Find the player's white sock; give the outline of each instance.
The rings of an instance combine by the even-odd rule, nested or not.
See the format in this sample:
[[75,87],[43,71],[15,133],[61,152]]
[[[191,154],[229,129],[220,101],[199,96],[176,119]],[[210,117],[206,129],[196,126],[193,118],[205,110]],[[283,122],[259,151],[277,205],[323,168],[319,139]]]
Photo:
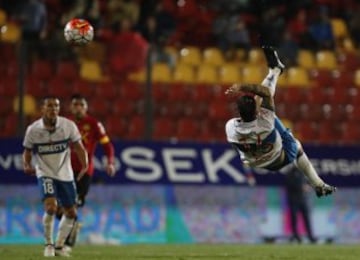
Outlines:
[[276,67],[272,69],[270,68],[268,73],[264,80],[262,81],[261,85],[265,86],[270,88],[272,96],[274,96],[275,92],[275,90],[279,75],[280,75],[281,71],[279,68]]
[[63,247],[66,239],[71,231],[75,221],[73,218],[67,218],[64,214],[61,219],[59,224],[55,247]]
[[296,163],[298,168],[302,173],[306,175],[309,181],[313,187],[320,186],[322,186],[324,183],[318,175],[316,171],[305,153],[304,151],[303,153],[298,159],[297,157]]
[[42,222],[43,224],[44,230],[45,244],[52,244],[54,243],[53,238],[53,233],[55,216],[53,215],[51,215],[45,212],[43,216]]

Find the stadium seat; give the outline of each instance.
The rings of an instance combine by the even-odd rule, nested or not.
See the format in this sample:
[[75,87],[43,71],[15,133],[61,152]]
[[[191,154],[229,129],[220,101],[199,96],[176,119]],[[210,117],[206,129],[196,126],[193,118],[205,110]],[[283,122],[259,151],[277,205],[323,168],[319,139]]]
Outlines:
[[297,61],[298,66],[302,67],[306,69],[312,69],[316,67],[315,57],[313,53],[309,50],[302,49],[298,52]]
[[189,100],[190,92],[189,86],[184,84],[174,83],[168,86],[167,96],[166,98],[168,102],[185,102]]
[[[67,84],[66,84],[64,80],[60,78],[52,78],[54,79],[50,80],[46,86],[48,95],[55,96],[61,99],[67,99],[73,94],[74,88],[73,88]],[[83,93],[81,92],[76,92],[79,93]]]
[[1,34],[0,41],[4,42],[13,43],[18,43],[21,37],[21,31],[19,27],[19,26],[14,23],[8,23],[4,25],[3,25],[1,29]]
[[167,96],[168,94],[172,89],[171,85],[164,84],[160,83],[155,83],[153,84],[152,85],[152,98],[154,102],[161,102],[165,100],[167,100]]
[[290,88],[284,88],[284,90],[282,94],[283,96],[283,102],[284,102],[289,105],[293,104],[295,105],[299,105],[305,101],[305,91],[301,88],[294,88],[288,87]]
[[133,115],[135,111],[135,106],[134,102],[124,99],[117,99],[114,103],[110,105],[110,113],[111,111],[113,115],[118,118],[126,118]]
[[208,47],[203,50],[203,64],[206,64],[214,66],[221,66],[225,63],[222,51],[218,48],[210,47]]
[[352,72],[356,70],[356,69],[360,67],[360,56],[358,53],[342,52],[341,52],[338,57],[338,61],[340,69],[342,69],[339,71],[345,71]]
[[133,81],[136,82],[141,83],[145,82],[146,78],[146,70],[144,69],[141,70],[136,72],[132,72],[128,74],[128,79],[129,81]]
[[179,56],[179,52],[176,47],[172,46],[166,46],[165,49],[165,53],[169,54],[170,55],[177,61],[179,59],[178,54]]
[[100,82],[105,80],[102,70],[99,63],[96,61],[89,60],[85,60],[81,62],[80,67],[80,77],[85,80],[95,82]]
[[188,65],[182,64],[178,64],[175,68],[173,75],[173,82],[179,82],[190,83],[194,83],[195,81],[195,73],[193,67]]
[[47,80],[51,79],[54,75],[53,65],[52,65],[50,61],[44,60],[37,60],[32,63],[31,68],[30,75],[33,77],[35,77],[41,80]]
[[93,99],[89,99],[89,113],[94,116],[100,118],[104,118],[108,116],[109,116],[110,112],[110,107],[109,109],[110,104],[108,102],[104,101],[100,101],[97,99],[91,98]]
[[345,121],[347,122],[343,122],[340,129],[340,135],[339,140],[341,144],[345,144],[349,145],[358,144],[360,141],[360,124],[357,122],[349,121]]
[[214,84],[218,83],[218,72],[215,66],[211,65],[204,64],[200,66],[199,66],[196,73],[196,82],[202,84],[202,83],[209,84]]
[[124,139],[133,140],[142,140],[144,139],[145,131],[145,124],[144,120],[145,120],[143,116],[135,116],[131,117],[128,123],[129,124],[126,138]]
[[14,113],[10,113],[12,114],[8,114],[5,118],[4,127],[1,134],[2,136],[7,137],[15,136],[17,131],[18,125],[18,115]]
[[226,63],[220,67],[219,76],[219,83],[222,84],[232,84],[241,82],[241,75],[239,66],[235,64],[231,63]]
[[84,61],[94,61],[101,64],[105,61],[106,53],[106,47],[103,43],[96,41],[92,41],[86,45],[81,48],[78,49],[78,55],[81,62]]
[[94,87],[96,96],[102,99],[108,100],[108,101],[116,99],[118,95],[117,89],[118,87],[116,84],[111,81],[106,81],[108,82],[104,82],[96,83]]
[[13,110],[12,103],[12,99],[5,97],[1,95],[0,96],[0,115],[2,118],[2,119],[9,114]]
[[197,84],[191,90],[191,101],[192,101],[196,104],[199,102],[208,102],[212,100],[213,99],[213,95],[212,88],[209,88],[211,87],[205,85]]
[[341,89],[339,86],[338,88],[334,88],[332,89],[328,92],[329,102],[331,104],[346,104],[350,103],[351,97],[349,92],[347,88]]
[[338,68],[338,66],[336,56],[334,52],[330,51],[318,51],[316,54],[316,67],[320,69],[324,69],[333,70]]
[[310,87],[310,83],[309,76],[307,70],[302,67],[292,67],[288,69],[287,74],[287,82],[288,86],[295,87]]
[[333,81],[332,70],[318,69],[313,69],[311,70],[310,71],[310,78],[314,86],[316,86],[322,88],[332,87],[333,83]]
[[[34,97],[30,95],[24,95],[23,104],[23,111],[25,115],[30,116],[34,116],[38,114],[37,111],[37,105],[36,101]],[[19,113],[19,96],[16,96],[13,100],[13,108],[14,112]]]
[[223,102],[220,102],[215,100],[209,104],[208,111],[208,117],[209,119],[218,120],[222,120],[225,122],[232,116],[230,108],[228,104]]
[[26,93],[31,95],[35,97],[35,98],[39,98],[44,96],[47,95],[47,89],[45,88],[44,87],[43,81],[42,81],[39,79],[28,76],[25,80],[25,87]]
[[13,98],[17,93],[18,87],[18,83],[17,78],[11,77],[2,77],[0,81],[1,94],[6,97],[11,98]]
[[119,96],[123,99],[134,101],[138,101],[144,98],[144,90],[142,85],[137,83],[131,82],[123,82],[119,88],[118,90],[119,94]]
[[111,139],[122,139],[127,136],[128,126],[127,122],[120,117],[116,120],[115,121],[113,117],[107,117],[105,122],[104,123],[106,130]]
[[66,80],[74,80],[78,78],[79,76],[79,69],[76,63],[71,61],[61,61],[57,64],[56,75],[56,76],[60,77]]
[[182,48],[179,53],[180,55],[180,62],[187,65],[198,66],[202,63],[202,56],[201,52],[199,48],[194,46],[190,46],[188,47]]
[[304,95],[305,99],[304,101],[309,104],[309,103],[316,104],[324,104],[328,102],[328,95],[326,89],[321,87],[312,87],[314,88],[310,88]]
[[87,81],[81,79],[75,80],[77,81],[72,82],[72,87],[71,89],[73,93],[71,94],[78,93],[86,97],[91,98],[95,97],[95,86],[90,83]]
[[180,141],[192,141],[196,140],[200,133],[200,127],[198,121],[194,119],[188,118],[182,118],[178,120],[176,128],[176,138]]
[[173,118],[171,117],[160,117],[154,119],[153,132],[153,140],[169,141],[174,135],[175,137],[175,123]]
[[330,21],[332,29],[333,34],[336,40],[337,39],[342,38],[342,39],[348,36],[349,35],[348,31],[347,26],[344,20],[340,18],[331,18],[331,21]]
[[251,65],[262,65],[266,63],[264,54],[262,49],[260,48],[252,48],[248,53],[248,60],[247,62]]
[[169,67],[166,63],[154,63],[152,69],[152,81],[155,82],[169,83],[170,82],[172,78],[171,73],[171,71]]
[[358,69],[355,71],[354,78],[354,82],[355,86],[359,88],[360,86],[360,69]]
[[242,70],[242,82],[245,84],[260,84],[263,80],[265,76],[263,70],[260,66],[258,66],[252,65],[254,66],[245,66]]
[[322,144],[336,144],[339,140],[341,137],[339,129],[338,124],[334,124],[334,122],[329,120],[323,120],[319,122],[318,132],[317,143]]
[[0,27],[6,24],[7,18],[7,14],[6,14],[5,10],[1,9],[0,10]]
[[315,141],[317,139],[318,135],[318,131],[316,123],[315,123],[311,121],[303,120],[305,121],[299,121],[295,122],[294,127],[295,133],[297,134],[297,138],[303,143],[311,143]]

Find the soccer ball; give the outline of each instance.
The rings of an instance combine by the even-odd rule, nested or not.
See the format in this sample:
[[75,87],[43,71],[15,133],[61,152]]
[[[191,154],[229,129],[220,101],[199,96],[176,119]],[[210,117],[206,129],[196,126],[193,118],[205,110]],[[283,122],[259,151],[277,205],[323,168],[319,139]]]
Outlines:
[[66,41],[72,45],[84,45],[88,43],[93,40],[94,34],[94,30],[91,24],[86,20],[82,19],[75,18],[71,20],[65,25],[64,32],[64,34]]

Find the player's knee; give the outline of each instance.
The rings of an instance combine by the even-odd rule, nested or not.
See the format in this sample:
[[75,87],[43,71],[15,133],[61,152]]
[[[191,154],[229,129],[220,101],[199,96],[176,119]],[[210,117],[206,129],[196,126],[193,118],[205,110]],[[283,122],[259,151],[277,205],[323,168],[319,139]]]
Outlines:
[[57,202],[55,198],[46,198],[44,201],[44,206],[45,210],[49,215],[53,215],[57,213]]
[[77,211],[75,207],[70,207],[72,208],[68,208],[64,210],[64,215],[68,218],[72,219],[76,219],[77,217]]

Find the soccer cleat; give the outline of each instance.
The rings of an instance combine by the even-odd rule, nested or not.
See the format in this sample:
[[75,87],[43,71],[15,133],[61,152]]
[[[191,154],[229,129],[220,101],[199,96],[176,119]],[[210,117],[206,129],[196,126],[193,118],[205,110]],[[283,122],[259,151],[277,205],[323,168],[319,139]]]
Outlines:
[[320,197],[329,195],[335,192],[337,189],[336,187],[325,184],[321,185],[323,186],[319,186],[315,187],[315,190],[317,197]]
[[55,250],[55,256],[67,257],[71,257],[70,253],[66,251],[64,247],[56,247]]
[[45,245],[44,252],[44,257],[54,257],[55,255],[55,250],[54,245],[50,244],[46,244],[48,245]]
[[285,66],[280,60],[276,51],[272,46],[262,46],[262,48],[263,50],[267,61],[268,67],[272,68],[272,69],[276,67],[280,69],[280,74],[284,71],[285,67]]

